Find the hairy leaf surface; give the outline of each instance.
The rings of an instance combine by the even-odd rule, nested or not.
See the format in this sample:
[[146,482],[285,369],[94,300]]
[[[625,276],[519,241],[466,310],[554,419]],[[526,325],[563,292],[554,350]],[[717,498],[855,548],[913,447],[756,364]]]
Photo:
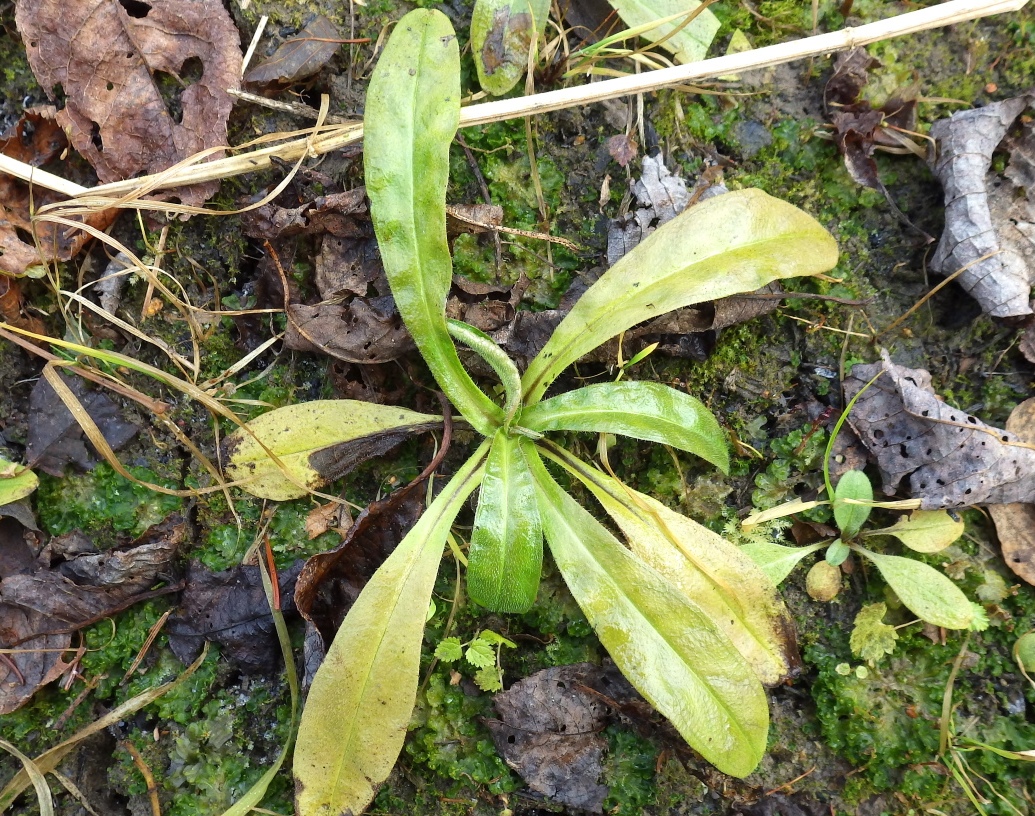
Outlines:
[[501,423],[501,410],[478,389],[462,365],[447,330],[445,304],[453,272],[446,236],[446,191],[449,167],[449,148],[458,125],[460,105],[460,63],[456,37],[448,18],[439,11],[418,9],[407,14],[396,26],[371,78],[366,98],[364,149],[366,187],[381,257],[398,310],[439,385],[468,421],[485,436]]
[[699,400],[660,383],[627,381],[591,385],[568,392],[539,403],[522,413],[520,425],[539,432],[559,430],[614,433],[669,445],[698,455],[726,472],[729,461],[724,435],[715,417]]
[[468,557],[467,584],[470,598],[494,612],[526,612],[535,601],[542,569],[543,536],[532,478],[522,448],[529,444],[527,440],[512,436],[501,430],[496,433],[489,453],[481,486]]
[[555,560],[570,589],[603,644],[627,679],[673,724],[688,744],[723,772],[742,778],[754,770],[765,751],[769,712],[762,686],[730,640],[695,603],[689,600],[663,576],[631,553],[551,478],[538,456],[528,459],[536,486],[544,532]]
[[885,580],[906,607],[923,620],[935,625],[951,629],[965,629],[970,626],[974,615],[973,609],[965,594],[946,576],[932,567],[911,558],[878,554],[863,548],[855,549],[874,563]]
[[615,335],[639,323],[684,306],[756,290],[776,279],[822,273],[837,264],[837,243],[815,219],[799,209],[753,188],[717,196],[690,208],[654,232],[633,250],[621,258],[580,298],[527,369],[522,382],[528,405],[538,401],[550,384],[567,366]]
[[387,778],[400,753],[416,699],[421,647],[426,615],[446,538],[455,516],[478,483],[488,446],[486,441],[460,469],[402,542],[372,577],[351,608],[312,683],[299,728],[294,767],[297,812],[309,816],[338,816],[345,813],[361,813],[371,801],[379,785]]
[[589,488],[624,534],[632,551],[696,603],[730,639],[764,684],[776,685],[800,669],[793,621],[774,584],[749,556],[717,534],[595,469],[566,456],[559,459]]
[[[299,497],[332,479],[342,476],[349,468],[371,457],[382,454],[409,435],[438,427],[443,419],[401,408],[351,400],[318,400],[273,410],[247,423],[251,434],[239,428],[227,440],[227,476],[234,481],[249,480],[241,487],[257,497],[280,501]],[[257,440],[261,440],[279,459],[287,474],[269,456]]]

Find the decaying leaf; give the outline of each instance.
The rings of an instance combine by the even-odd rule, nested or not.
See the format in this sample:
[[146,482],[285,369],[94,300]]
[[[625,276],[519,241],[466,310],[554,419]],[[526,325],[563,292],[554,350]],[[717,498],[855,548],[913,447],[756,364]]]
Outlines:
[[[18,0],[15,19],[27,51],[29,63],[41,86],[51,95],[60,87],[65,105],[56,118],[75,148],[90,162],[103,182],[158,172],[199,151],[227,144],[226,123],[233,103],[226,90],[239,87],[241,63],[240,36],[221,0],[153,0],[130,3],[117,0]],[[178,189],[180,200],[199,205],[218,189],[218,182]]]
[[525,73],[533,41],[543,35],[550,6],[549,0],[477,0],[472,13],[471,30],[471,44],[480,83],[483,90],[492,95],[499,96],[511,90]]
[[[37,209],[63,197],[39,185],[31,186],[7,174],[0,174],[0,272],[16,276],[33,273],[50,260],[66,261],[77,255],[89,239],[88,233],[65,226],[42,222],[33,226],[30,217],[30,207]],[[56,121],[54,108],[30,108],[0,139],[0,153],[40,169],[56,161],[67,145],[65,135]],[[113,209],[100,211],[85,217],[85,223],[102,231],[113,223],[118,211]],[[11,315],[5,308],[4,316],[7,321],[17,323],[18,314]],[[0,297],[7,291],[1,283]],[[62,168],[62,174],[67,176],[67,168]]]
[[1031,160],[1033,136],[1031,123],[1024,126],[1020,137],[1007,143],[1012,158],[1004,176],[990,171],[993,154],[1022,112],[1032,103],[1028,95],[957,113],[932,125],[930,135],[937,140],[938,153],[932,169],[945,189],[945,228],[930,267],[947,275],[965,268],[958,278],[960,285],[978,301],[984,311],[996,318],[1014,318],[1032,314],[1030,298],[1035,260],[1035,184],[1031,183],[1034,165]]
[[72,642],[72,630],[88,621],[99,620],[109,610],[117,609],[132,597],[149,589],[161,574],[168,572],[189,528],[182,516],[174,515],[148,530],[128,547],[99,553],[79,533],[51,540],[38,558],[32,570],[20,570],[4,576],[0,583],[0,647],[24,650],[6,655],[9,661],[0,660],[0,715],[8,713],[25,703],[39,687],[56,679],[68,668],[59,651],[44,651],[68,649]]
[[301,351],[320,352],[347,362],[370,364],[387,362],[394,360],[415,348],[412,338],[404,325],[390,296],[372,298],[352,298],[348,305],[333,303],[323,303],[312,306],[291,303],[288,308],[288,330],[285,340],[287,347]]
[[502,721],[486,721],[497,748],[509,766],[519,773],[532,790],[559,804],[599,813],[610,789],[601,782],[602,758],[608,744],[599,734],[608,723],[610,712],[607,700],[620,702],[640,698],[615,669],[584,663],[545,669],[517,682],[507,691],[496,695],[493,701]]
[[[1003,559],[1013,572],[1029,584],[1035,585],[1035,506],[1030,499],[1025,502],[1016,502],[1005,504],[990,504],[987,508],[992,516],[1002,549]],[[1035,443],[1035,397],[1023,402],[1014,409],[1006,423],[1006,429],[1027,443]]]
[[680,176],[672,174],[665,165],[662,156],[647,156],[643,158],[640,179],[633,183],[632,191],[640,207],[626,216],[613,220],[608,230],[608,242],[607,257],[608,265],[612,265],[641,242],[657,228],[671,220],[688,206],[690,195],[685,182]]
[[885,494],[893,495],[902,479],[908,475],[912,497],[921,499],[921,508],[927,510],[965,507],[980,504],[1001,504],[1021,501],[1030,502],[1035,498],[1035,448],[1021,441],[1016,434],[987,426],[977,418],[942,402],[932,389],[930,373],[895,365],[884,351],[880,363],[856,366],[845,382],[845,394],[850,400],[877,372],[885,372],[859,398],[847,419],[880,467]]
[[[200,654],[206,640],[219,644],[222,656],[234,661],[243,671],[268,673],[277,664],[281,651],[268,601],[263,587],[259,566],[240,565],[215,574],[199,562],[193,562],[189,566],[178,612],[170,618],[165,628],[171,650],[184,664],[191,664]],[[289,569],[278,571],[281,611],[294,612],[293,596],[296,578],[301,568],[301,561]]]
[[[706,8],[701,11],[686,25],[680,19],[657,26],[643,35],[649,41],[659,41],[659,47],[673,54],[676,62],[685,64],[698,61],[703,59],[720,26],[718,18]],[[608,0],[610,4],[629,27],[634,28],[646,25],[670,16],[693,11],[702,4],[696,0]]]
[[619,134],[609,138],[606,143],[608,152],[621,167],[626,167],[636,156],[638,152],[638,146],[635,140],[631,135],[625,134]]
[[[61,476],[69,463],[84,469],[92,467],[94,461],[87,448],[81,427],[46,379],[41,377],[31,392],[28,436],[26,455],[30,464],[54,476]],[[113,450],[118,450],[129,442],[140,429],[137,425],[123,420],[118,406],[103,392],[90,389],[85,380],[78,377],[63,377],[61,378],[78,398],[83,407],[94,421]]]
[[286,85],[311,77],[322,69],[336,53],[341,44],[341,35],[333,22],[323,15],[319,15],[295,36],[284,41],[269,59],[248,70],[244,78],[245,83],[261,85],[281,84]]

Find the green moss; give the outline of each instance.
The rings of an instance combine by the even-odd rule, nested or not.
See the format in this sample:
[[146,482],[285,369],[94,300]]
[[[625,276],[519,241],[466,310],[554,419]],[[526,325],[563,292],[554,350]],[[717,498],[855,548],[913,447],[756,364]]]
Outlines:
[[[102,548],[113,543],[113,533],[126,533],[136,536],[182,507],[182,498],[158,493],[125,479],[106,463],[101,463],[88,473],[71,475],[59,480],[42,473],[38,497],[40,523],[53,535],[60,535],[77,529],[94,538],[94,543]],[[171,487],[178,486],[172,479],[160,477],[148,468],[132,467],[128,470],[138,479]]]
[[626,727],[611,724],[604,732],[608,742],[608,751],[605,757],[602,780],[609,788],[609,793],[604,805],[605,812],[619,816],[639,816],[655,799],[655,787],[654,780],[658,751],[654,743],[637,735]]

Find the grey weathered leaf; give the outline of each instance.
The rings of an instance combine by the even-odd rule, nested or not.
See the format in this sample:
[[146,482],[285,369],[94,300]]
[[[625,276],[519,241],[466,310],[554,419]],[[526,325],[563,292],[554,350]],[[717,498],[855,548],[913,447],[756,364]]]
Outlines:
[[929,372],[897,366],[884,351],[882,362],[855,366],[845,385],[846,397],[851,398],[878,372],[884,372],[857,401],[847,420],[879,464],[885,493],[893,495],[902,478],[908,476],[912,497],[921,499],[921,509],[943,509],[991,503],[1031,502],[1035,496],[1035,447],[1021,441],[1016,434],[986,425],[974,416],[946,404],[934,393]]
[[[932,270],[949,274],[966,267],[958,279],[962,287],[974,297],[989,315],[1002,318],[1032,314],[1029,302],[1035,264],[1035,187],[1029,186],[1022,194],[1022,182],[1028,173],[1016,167],[1003,178],[990,170],[992,155],[1015,120],[1031,103],[1031,96],[1025,95],[971,110],[962,111],[935,123],[929,133],[936,139],[938,151],[933,170],[945,189],[945,229],[931,263]],[[1032,135],[1028,127],[1025,139],[1030,142]]]
[[[1004,504],[990,504],[987,508],[993,519],[1002,550],[1003,559],[1013,572],[1028,583],[1035,586],[1035,504],[1020,502]],[[1006,430],[1017,434],[1024,442],[1035,443],[1035,398],[1029,398],[1015,408],[1006,422]]]

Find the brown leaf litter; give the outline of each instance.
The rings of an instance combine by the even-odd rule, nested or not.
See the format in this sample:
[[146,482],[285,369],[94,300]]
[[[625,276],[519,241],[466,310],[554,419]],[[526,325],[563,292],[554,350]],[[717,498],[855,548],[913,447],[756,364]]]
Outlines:
[[342,42],[341,35],[334,23],[324,15],[318,15],[295,36],[285,40],[267,60],[247,71],[243,82],[252,85],[288,85],[311,77],[318,73],[336,54]]
[[885,495],[894,495],[902,479],[908,476],[911,496],[921,499],[921,508],[930,510],[968,507],[981,504],[1004,504],[1035,501],[1035,447],[1022,440],[1017,434],[986,425],[977,418],[943,402],[934,391],[928,371],[895,365],[884,351],[881,362],[855,366],[844,384],[845,396],[851,400],[876,374],[882,373],[857,400],[847,420],[879,466]]
[[188,524],[176,513],[150,529],[126,547],[100,552],[78,531],[52,538],[38,554],[26,543],[0,539],[0,545],[19,550],[15,557],[0,559],[4,572],[0,573],[0,649],[14,650],[0,656],[0,715],[11,712],[25,703],[39,687],[57,679],[77,661],[65,661],[66,656],[77,651],[72,646],[72,634],[82,627],[117,613],[130,604],[155,595],[148,590],[171,569],[175,556],[188,534]]
[[[150,0],[146,3],[111,0],[17,0],[15,19],[27,51],[30,66],[41,86],[54,99],[59,88],[65,105],[56,116],[74,148],[90,162],[102,182],[121,180],[143,173],[157,173],[202,150],[225,145],[232,100],[226,90],[239,88],[242,59],[239,34],[222,0]],[[218,181],[179,189],[176,194],[183,203],[201,204],[218,190]]]
[[[1003,504],[990,504],[987,508],[994,522],[1002,549],[1003,559],[1013,572],[1029,584],[1035,585],[1035,504],[1029,501]],[[1030,398],[1015,408],[1006,423],[1006,429],[1015,434],[1022,440],[1030,444],[1035,444],[1035,398]]]

